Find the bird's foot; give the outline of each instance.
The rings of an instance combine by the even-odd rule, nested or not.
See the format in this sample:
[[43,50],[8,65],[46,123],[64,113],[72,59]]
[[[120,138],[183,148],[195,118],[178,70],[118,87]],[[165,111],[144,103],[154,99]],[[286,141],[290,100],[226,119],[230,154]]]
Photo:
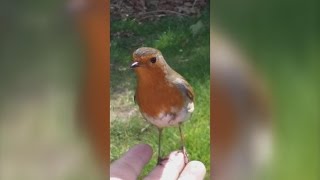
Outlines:
[[168,158],[168,157],[163,158],[159,157],[158,158],[157,163],[157,167],[159,165],[163,165],[163,162],[169,159]]

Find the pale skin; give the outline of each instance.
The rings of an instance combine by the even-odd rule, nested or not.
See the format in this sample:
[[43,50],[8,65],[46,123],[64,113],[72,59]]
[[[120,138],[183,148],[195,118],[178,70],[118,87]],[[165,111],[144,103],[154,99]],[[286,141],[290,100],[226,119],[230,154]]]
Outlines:
[[[180,151],[172,151],[170,155],[152,170],[144,179],[147,180],[159,180],[157,179],[174,180],[178,179],[181,180],[200,180],[204,178],[206,171],[205,167],[203,163],[199,161],[191,161],[185,164],[184,154]],[[110,180],[133,180],[137,179],[143,168],[150,160],[153,152],[151,147],[146,144],[138,144],[132,148],[119,159],[112,163],[110,169]]]

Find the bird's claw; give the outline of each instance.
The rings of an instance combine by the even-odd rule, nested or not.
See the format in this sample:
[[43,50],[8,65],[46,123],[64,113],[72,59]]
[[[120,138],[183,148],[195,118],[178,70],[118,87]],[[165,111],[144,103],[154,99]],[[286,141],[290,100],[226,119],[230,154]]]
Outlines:
[[162,162],[169,159],[167,158],[169,157],[164,158],[158,157],[157,163],[157,167],[159,165],[163,165]]

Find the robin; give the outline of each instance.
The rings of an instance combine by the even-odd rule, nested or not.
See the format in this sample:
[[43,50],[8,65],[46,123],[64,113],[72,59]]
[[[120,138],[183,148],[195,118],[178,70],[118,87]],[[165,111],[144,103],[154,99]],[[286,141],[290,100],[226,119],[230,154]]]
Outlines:
[[160,51],[156,49],[148,47],[142,47],[133,52],[133,62],[130,67],[134,69],[137,76],[137,86],[134,99],[137,104],[142,115],[146,120],[157,127],[159,132],[158,147],[158,164],[160,164],[162,160],[160,155],[161,151],[161,137],[163,128],[178,125],[181,139],[181,148],[185,158],[185,163],[189,162],[188,161],[184,144],[184,140],[181,128],[181,124],[189,118],[194,110],[194,93],[192,88],[186,80],[169,66],[166,62]]

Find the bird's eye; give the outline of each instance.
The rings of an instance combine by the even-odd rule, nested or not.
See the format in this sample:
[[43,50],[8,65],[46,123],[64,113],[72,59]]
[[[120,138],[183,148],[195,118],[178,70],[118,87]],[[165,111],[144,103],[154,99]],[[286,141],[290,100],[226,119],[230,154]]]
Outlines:
[[155,58],[157,57],[153,57],[149,60],[153,63],[155,63],[157,59]]

